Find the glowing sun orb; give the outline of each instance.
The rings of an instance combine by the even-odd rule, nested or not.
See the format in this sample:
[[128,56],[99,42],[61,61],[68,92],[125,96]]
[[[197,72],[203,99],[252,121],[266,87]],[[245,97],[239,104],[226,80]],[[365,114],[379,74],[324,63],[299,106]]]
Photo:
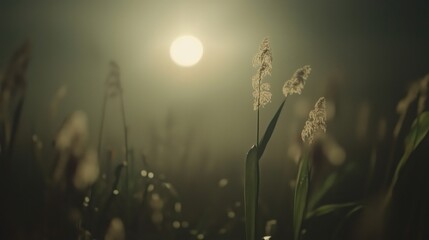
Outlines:
[[201,42],[197,37],[189,36],[183,36],[176,38],[173,42],[170,47],[170,56],[173,61],[180,66],[189,67],[194,65],[199,62],[203,55],[203,46]]

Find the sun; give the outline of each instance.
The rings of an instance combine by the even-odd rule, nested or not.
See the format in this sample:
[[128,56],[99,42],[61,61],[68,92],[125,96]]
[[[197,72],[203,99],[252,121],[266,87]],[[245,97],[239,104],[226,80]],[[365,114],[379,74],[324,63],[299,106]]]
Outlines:
[[193,36],[188,35],[186,36],[181,36],[175,39],[172,43],[170,47],[170,56],[173,61],[180,66],[185,67],[189,67],[194,65],[199,62],[203,55],[203,46],[200,40]]

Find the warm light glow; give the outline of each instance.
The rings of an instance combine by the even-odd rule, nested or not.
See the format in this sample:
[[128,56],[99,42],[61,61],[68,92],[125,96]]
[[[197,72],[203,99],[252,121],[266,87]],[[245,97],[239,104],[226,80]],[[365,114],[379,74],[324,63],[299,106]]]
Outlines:
[[201,42],[196,38],[192,36],[181,36],[174,40],[175,41],[171,44],[170,51],[170,55],[173,61],[177,64],[184,67],[189,67],[194,65],[199,62],[203,54],[203,46]]

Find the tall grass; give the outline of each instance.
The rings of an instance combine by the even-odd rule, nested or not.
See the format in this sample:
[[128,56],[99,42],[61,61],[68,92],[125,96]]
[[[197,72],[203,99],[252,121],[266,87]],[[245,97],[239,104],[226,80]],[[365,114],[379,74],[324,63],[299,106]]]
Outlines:
[[[310,73],[311,69],[308,65],[297,70],[291,78],[285,82],[283,89],[283,93],[285,97],[274,116],[272,118],[265,131],[261,140],[259,140],[260,122],[260,109],[271,101],[272,94],[270,91],[270,84],[262,80],[272,73],[272,62],[273,58],[268,38],[264,38],[260,46],[258,51],[253,60],[253,66],[257,68],[257,72],[252,78],[253,96],[254,100],[253,105],[253,109],[257,111],[256,116],[256,143],[249,151],[246,158],[245,179],[245,195],[246,237],[249,240],[255,240],[256,238],[259,190],[259,162],[274,131],[279,117],[289,95],[296,93],[300,94]],[[295,226],[295,231],[300,231],[300,222],[305,208],[296,207],[295,214],[296,221],[294,221]],[[310,124],[307,126],[304,134],[312,139],[314,134],[319,130],[314,126]],[[307,191],[308,185],[301,181],[303,185],[295,196],[300,200],[305,197]],[[304,161],[305,165],[299,177],[304,179],[303,173],[308,177],[308,161]],[[297,240],[299,235],[295,234]],[[318,117],[313,120],[319,120]]]
[[[264,38],[253,61],[256,72],[252,79],[253,108],[256,116],[256,141],[247,154],[245,162],[244,208],[239,200],[225,200],[224,194],[231,194],[232,188],[226,191],[232,180],[223,179],[210,197],[211,202],[195,224],[183,216],[182,197],[175,185],[151,163],[151,158],[142,153],[138,161],[128,142],[128,129],[122,82],[119,65],[110,61],[104,88],[96,149],[92,149],[88,136],[90,119],[84,111],[74,111],[67,116],[53,136],[53,145],[45,144],[42,138],[37,135],[25,136],[27,141],[32,144],[31,153],[37,164],[32,164],[28,156],[17,158],[26,150],[25,145],[16,144],[26,93],[26,71],[30,58],[30,45],[26,43],[19,47],[10,60],[0,82],[0,188],[4,192],[1,199],[0,238],[5,239],[139,239],[143,237],[149,239],[221,239],[240,238],[244,226],[246,240],[260,239],[261,214],[260,203],[260,162],[275,130],[288,97],[294,94],[301,94],[311,71],[310,65],[299,68],[283,85],[282,92],[284,97],[266,125],[261,121],[265,106],[272,101],[271,85],[266,81],[272,74],[273,56],[269,40]],[[291,236],[294,240],[311,239],[426,239],[429,235],[427,228],[429,212],[427,205],[427,152],[429,125],[429,111],[427,111],[428,76],[412,84],[406,95],[397,106],[398,120],[391,132],[390,151],[385,159],[380,157],[383,150],[373,145],[368,168],[371,176],[365,177],[365,171],[350,164],[329,172],[321,178],[320,157],[331,139],[326,134],[328,99],[319,98],[310,112],[301,132],[301,153],[292,194],[286,197],[293,199],[291,215],[286,217],[292,224]],[[106,126],[107,104],[116,100],[120,102],[119,113],[121,120],[121,129],[124,151],[113,148],[106,151],[104,144]],[[354,198],[339,199],[331,196],[341,185],[344,189],[356,175],[364,179],[365,191],[350,189]],[[30,165],[30,171],[23,172],[21,161]],[[279,224],[282,229],[285,222],[271,220],[269,225]],[[39,208],[27,213],[29,203]],[[22,179],[13,181],[18,174]],[[380,184],[382,177],[386,179],[384,184]],[[54,161],[50,166],[46,159]],[[240,218],[244,209],[244,221]],[[39,182],[40,186],[28,180]],[[361,160],[357,165],[366,164]],[[39,172],[39,168],[48,170]],[[381,196],[374,197],[374,192]],[[28,173],[32,174],[23,178]]]
[[[313,153],[313,146],[322,132],[326,132],[326,104],[324,98],[320,98],[315,105],[315,109],[309,113],[309,119],[306,123],[301,134],[304,145],[299,163],[293,203],[293,239],[298,240],[303,239],[303,223],[312,219],[330,215],[334,213],[345,212],[332,237],[336,239],[350,218],[366,208],[372,209],[364,204],[364,199],[371,196],[366,196],[355,201],[343,203],[335,203],[318,206],[317,204],[336,183],[337,176],[334,174],[327,178],[321,189],[315,189],[311,187]],[[257,124],[256,128],[257,142],[248,152],[245,164],[245,215],[246,239],[251,240],[257,239],[258,214],[260,171],[259,162],[271,137],[287,98],[291,94],[296,93],[300,94],[311,69],[307,66],[297,70],[293,77],[284,84],[283,91],[285,98],[270,122],[261,140],[259,138],[260,120],[260,108],[271,102],[270,84],[262,81],[265,76],[272,74],[272,55],[268,40],[266,37],[262,42],[258,52],[254,59],[254,66],[258,67],[256,75],[252,79],[254,106],[256,112]],[[396,187],[412,153],[426,137],[429,127],[429,113],[424,111],[427,98],[429,76],[412,85],[407,95],[398,105],[399,119],[393,131],[393,137],[391,149],[394,150],[410,104],[417,101],[417,109],[418,115],[412,124],[409,132],[405,139],[405,147],[403,155],[395,165],[395,170],[393,176],[389,181],[387,190],[379,206],[380,210],[375,219],[384,222],[378,226],[377,233],[371,233],[372,229],[363,231],[370,231],[361,236],[368,236],[387,237],[390,230],[385,228],[392,211],[392,200]],[[372,173],[376,163],[375,149],[370,161]],[[392,166],[394,156],[392,151],[388,165]],[[386,171],[388,177],[390,171],[389,166]],[[372,221],[368,219],[363,215],[366,221]],[[420,238],[425,233],[419,233]],[[372,184],[370,179],[367,184]]]
[[1,154],[12,154],[14,147],[15,140],[19,124],[25,98],[27,85],[26,80],[26,71],[29,63],[31,46],[28,40],[18,48],[13,55],[5,72],[1,77],[0,82],[0,113],[1,135],[0,144]]

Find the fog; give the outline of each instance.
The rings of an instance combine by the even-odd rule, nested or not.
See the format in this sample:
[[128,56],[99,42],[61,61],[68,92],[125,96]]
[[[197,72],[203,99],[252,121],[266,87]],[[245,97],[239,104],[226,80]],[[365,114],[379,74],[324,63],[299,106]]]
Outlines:
[[[227,178],[234,188],[231,198],[241,198],[245,154],[256,141],[256,113],[253,109],[251,77],[257,72],[252,66],[252,60],[263,38],[268,36],[273,53],[273,73],[268,79],[273,95],[272,102],[261,110],[261,134],[265,129],[284,97],[281,91],[283,84],[302,66],[311,65],[312,71],[301,96],[295,95],[289,97],[261,163],[262,185],[262,197],[277,210],[284,200],[273,200],[277,194],[284,195],[296,173],[296,165],[288,147],[300,140],[300,134],[309,113],[318,97],[324,96],[331,101],[335,113],[328,121],[328,133],[349,155],[360,149],[368,149],[381,119],[385,119],[390,133],[396,120],[396,104],[405,94],[410,82],[424,77],[429,71],[429,46],[429,13],[424,1],[413,3],[361,1],[346,2],[336,0],[313,3],[302,1],[284,1],[257,3],[238,1],[160,1],[104,2],[64,1],[60,2],[4,1],[0,2],[0,73],[6,68],[13,51],[27,39],[31,46],[31,58],[27,73],[27,88],[18,141],[24,144],[35,133],[49,146],[64,118],[77,109],[84,111],[89,119],[90,145],[97,147],[106,77],[109,72],[109,62],[113,60],[119,65],[128,131],[129,144],[138,160],[143,156],[158,171],[176,184],[185,202],[195,200],[199,210],[189,214],[196,218],[211,198],[206,193],[216,186],[220,179]],[[198,37],[204,45],[204,54],[200,62],[193,67],[185,68],[176,65],[169,57],[169,46],[175,38],[187,34]],[[102,152],[112,149],[120,152],[124,149],[122,120],[119,98],[107,100]],[[66,93],[53,114],[51,105],[57,91],[62,88]],[[357,132],[357,125],[362,122],[362,111],[367,111],[367,125],[361,138]],[[279,182],[285,190],[279,191],[270,190]]]

